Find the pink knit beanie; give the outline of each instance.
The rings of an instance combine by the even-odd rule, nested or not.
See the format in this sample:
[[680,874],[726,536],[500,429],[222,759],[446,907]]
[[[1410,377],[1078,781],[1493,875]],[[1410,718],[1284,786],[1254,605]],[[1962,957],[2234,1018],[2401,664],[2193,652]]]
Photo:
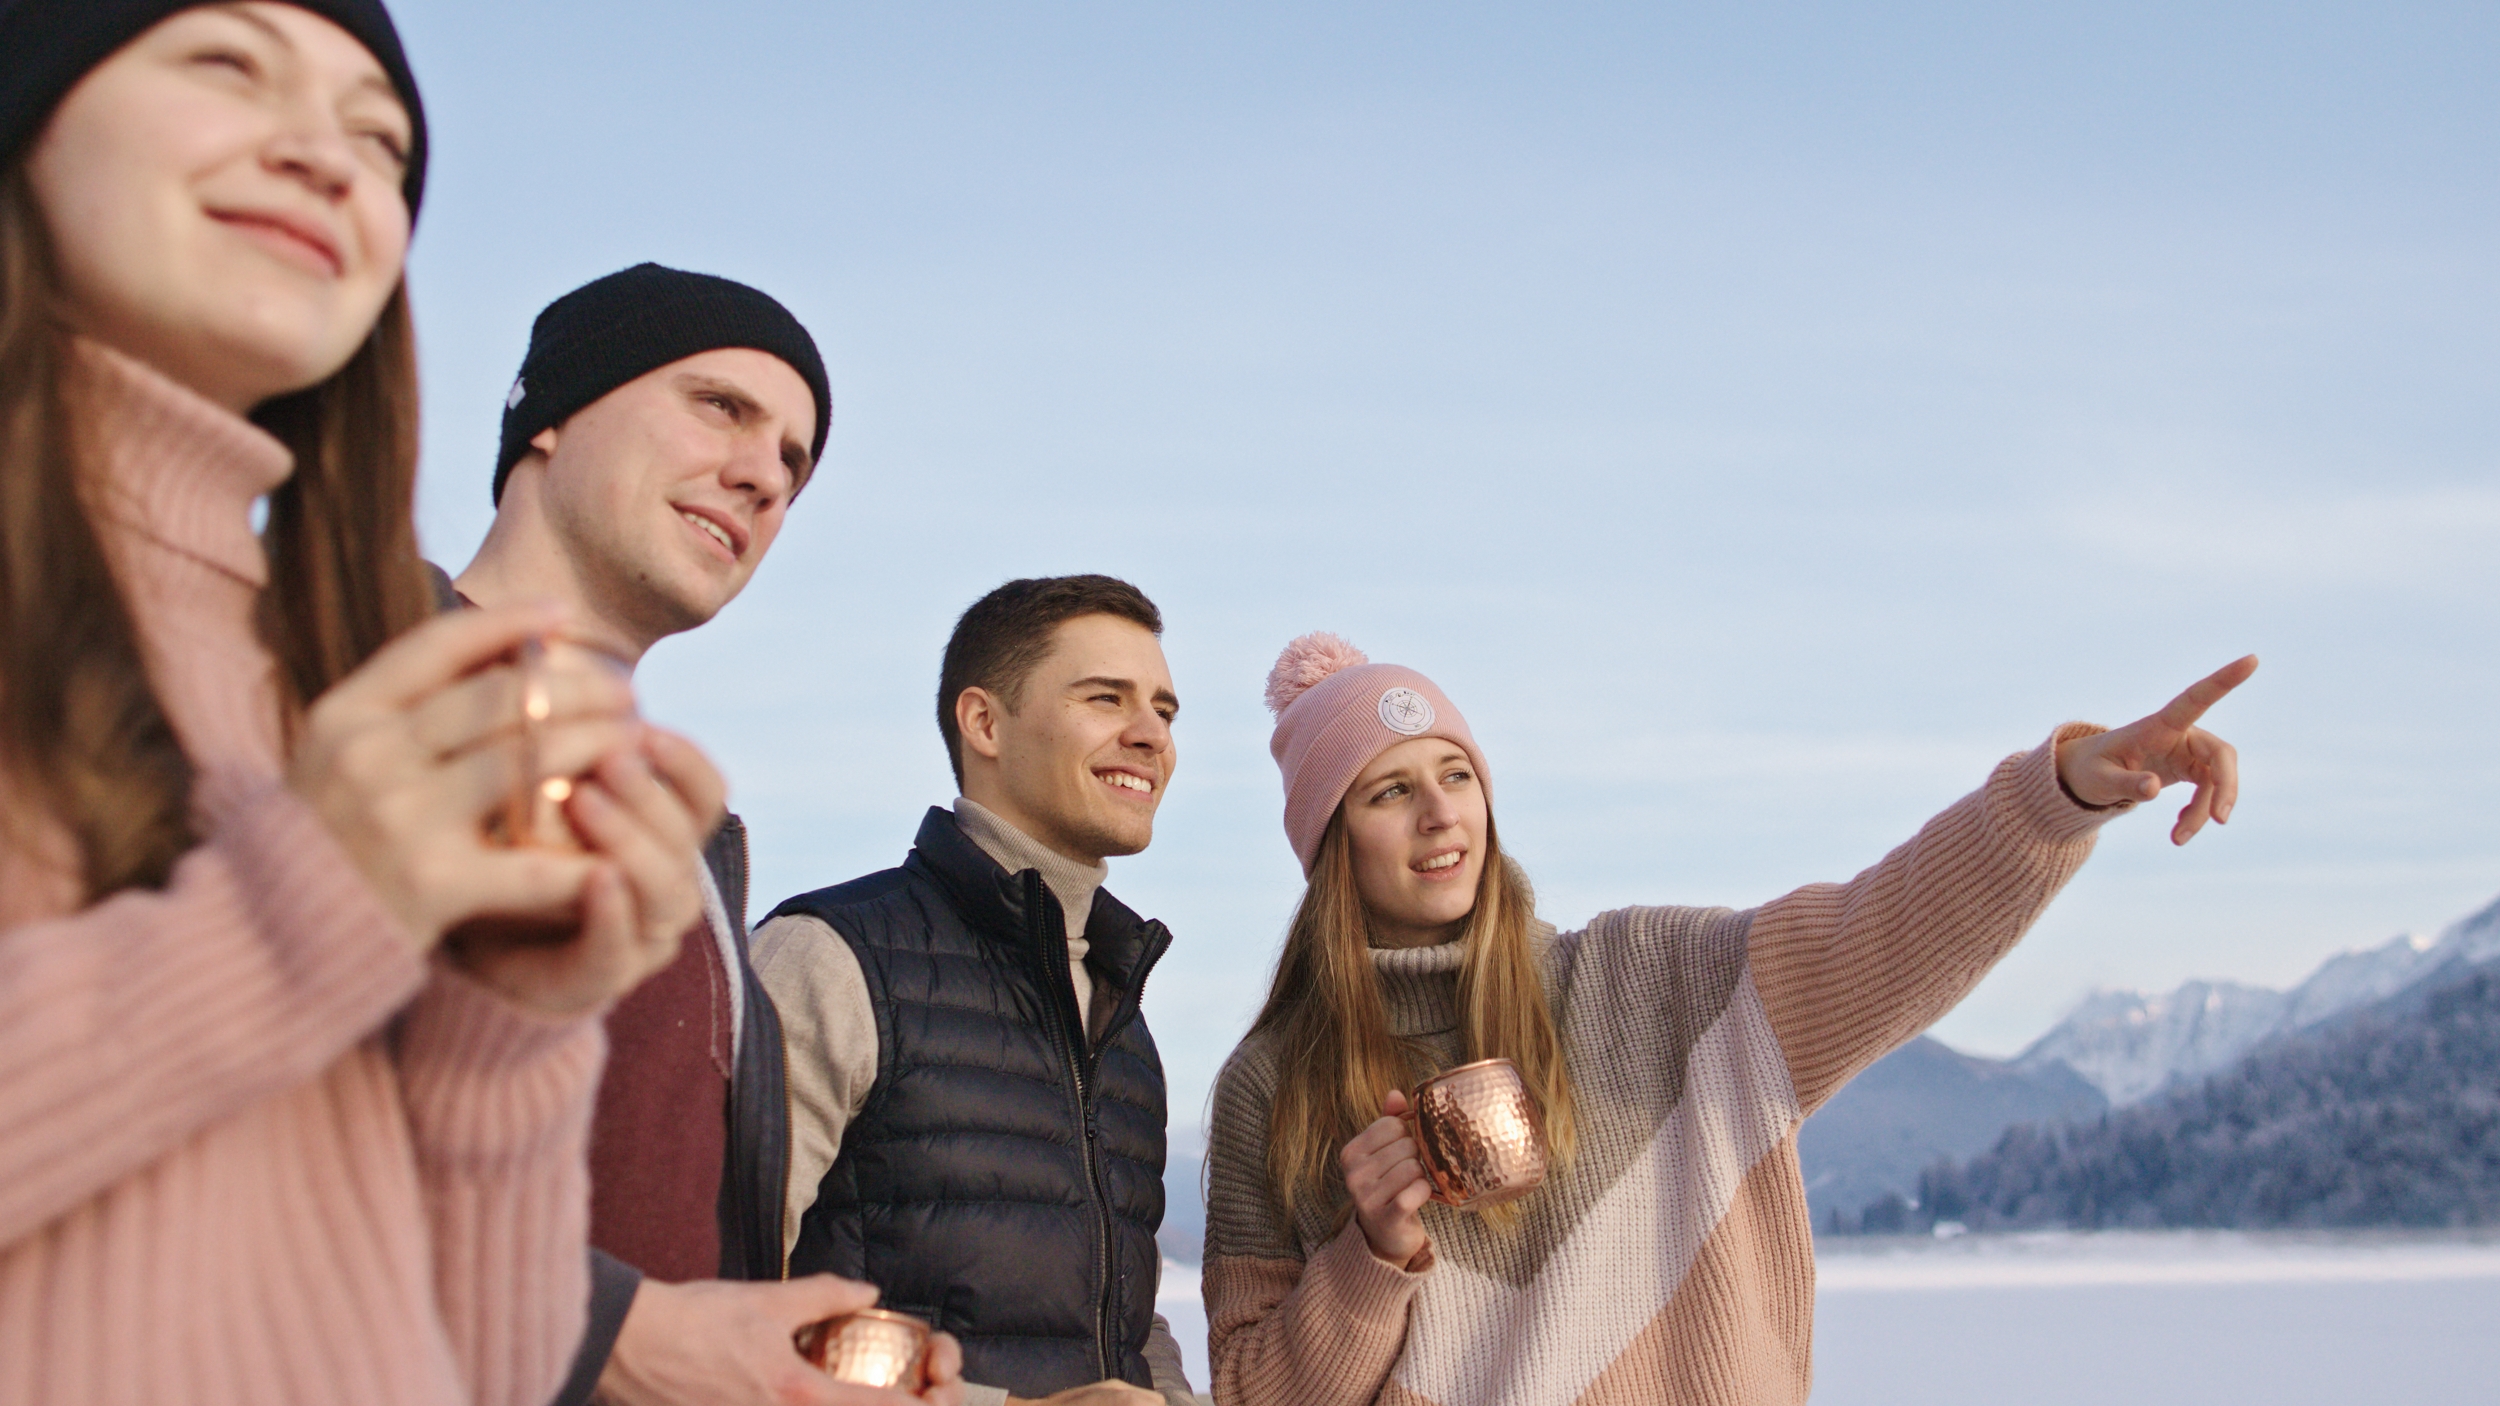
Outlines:
[[1315,863],[1321,838],[1352,782],[1381,753],[1411,738],[1429,736],[1451,741],[1465,751],[1480,780],[1487,776],[1483,758],[1462,715],[1427,677],[1404,666],[1371,663],[1363,652],[1334,633],[1314,632],[1295,639],[1283,650],[1266,683],[1266,702],[1278,720],[1270,747],[1282,774],[1285,793],[1284,829],[1307,878]]

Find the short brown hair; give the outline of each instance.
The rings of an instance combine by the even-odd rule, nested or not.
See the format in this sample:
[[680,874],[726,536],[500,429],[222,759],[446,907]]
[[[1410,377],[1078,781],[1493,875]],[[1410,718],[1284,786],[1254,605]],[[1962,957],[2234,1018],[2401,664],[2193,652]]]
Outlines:
[[1003,584],[974,603],[960,616],[945,650],[937,697],[938,722],[959,788],[965,776],[955,704],[966,689],[979,687],[997,696],[1011,712],[1019,706],[1022,687],[1049,652],[1053,632],[1063,621],[1099,613],[1131,621],[1159,637],[1163,627],[1159,610],[1144,593],[1125,581],[1104,575],[1090,574],[1061,577],[1016,579]]

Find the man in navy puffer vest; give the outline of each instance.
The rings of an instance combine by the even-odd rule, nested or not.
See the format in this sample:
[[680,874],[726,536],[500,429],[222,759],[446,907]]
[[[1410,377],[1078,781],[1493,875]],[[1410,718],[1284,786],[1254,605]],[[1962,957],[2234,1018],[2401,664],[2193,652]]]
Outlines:
[[962,1341],[967,1404],[1043,1399],[1065,1406],[1152,1406],[1191,1398],[1168,1327],[1155,1314],[1166,1117],[1163,1069],[1139,1007],[1143,984],[1171,937],[1102,890],[1109,857],[1143,851],[1175,762],[1171,723],[1178,705],[1160,645],[1160,613],[1135,587],[1105,576],[1010,581],[965,611],[945,652],[936,711],[963,795],[926,815],[903,866],[785,901],[756,933],[756,964],[790,1038],[792,1184],[785,1231],[792,1274],[828,1272],[879,1285],[885,1305],[925,1317]]

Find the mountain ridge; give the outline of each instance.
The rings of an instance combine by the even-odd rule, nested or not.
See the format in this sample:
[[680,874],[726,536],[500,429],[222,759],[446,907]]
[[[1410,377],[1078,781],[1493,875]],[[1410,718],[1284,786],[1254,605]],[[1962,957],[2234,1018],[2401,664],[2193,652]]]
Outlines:
[[2029,1229],[2476,1226],[2500,1222],[2500,957],[2469,962],[2461,949],[2422,978],[2375,1002],[2271,1041],[2227,1070],[2096,1119],[2055,1126],[2013,1125],[1990,1151],[1967,1159],[1943,1159],[1921,1174],[1915,1200],[1891,1191],[1856,1215],[1831,1214],[1832,1230]]
[[2121,990],[2097,991],[2007,1063],[2033,1074],[2061,1064],[2101,1091],[2112,1107],[2126,1107],[2230,1067],[2258,1047],[2388,997],[2458,962],[2469,966],[2500,956],[2500,897],[2425,940],[2403,934],[2377,946],[2332,955],[2289,991],[2225,981],[2194,980],[2157,995]]
[[2495,899],[2426,940],[2407,937],[2332,955],[2289,991],[2224,981],[2195,980],[2158,995],[2119,991],[2094,992],[2048,1032],[2010,1060],[1993,1060],[1956,1051],[1924,1035],[1886,1056],[1843,1088],[1800,1132],[1799,1155],[1814,1223],[1840,1229],[1911,1216],[1923,1173],[1936,1165],[1978,1158],[2014,1128],[2069,1126],[2191,1088],[2276,1044],[2335,1026],[2443,979],[2441,973],[2500,959],[2500,899]]
[[1914,1189],[1920,1173],[1939,1160],[1970,1157],[1991,1147],[2006,1127],[2016,1124],[2061,1122],[2097,1115],[2109,1106],[2099,1091],[2061,1063],[2037,1072],[1962,1052],[1922,1035],[1861,1073],[1801,1127],[1798,1148],[1810,1214],[1819,1222],[1837,1211],[1853,1211],[1889,1191]]

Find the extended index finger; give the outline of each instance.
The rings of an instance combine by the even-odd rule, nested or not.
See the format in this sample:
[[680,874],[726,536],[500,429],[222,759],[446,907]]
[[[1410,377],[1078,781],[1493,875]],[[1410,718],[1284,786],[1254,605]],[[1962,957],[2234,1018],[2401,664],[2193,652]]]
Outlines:
[[353,689],[383,707],[401,708],[486,665],[510,654],[526,640],[551,634],[564,623],[564,610],[552,603],[463,610],[439,616],[391,641],[333,691]]
[[2257,656],[2251,654],[2236,660],[2193,684],[2170,702],[2156,716],[2159,722],[2182,731],[2193,726],[2207,710],[2254,674],[2260,664]]

